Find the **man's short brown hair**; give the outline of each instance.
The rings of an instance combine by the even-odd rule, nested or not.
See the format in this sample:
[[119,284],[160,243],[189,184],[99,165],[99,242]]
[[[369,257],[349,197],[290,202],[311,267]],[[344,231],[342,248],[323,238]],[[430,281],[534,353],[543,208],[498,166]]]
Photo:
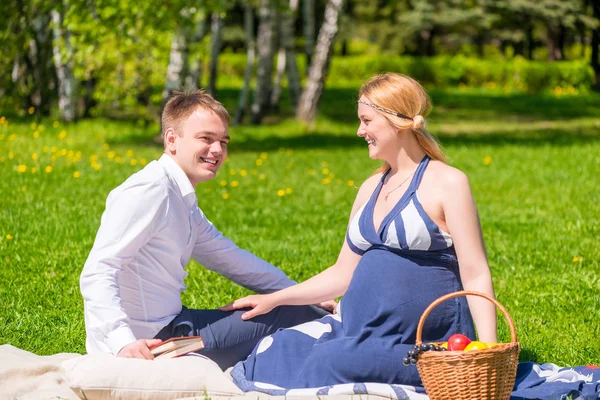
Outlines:
[[199,107],[208,110],[212,111],[216,114],[227,124],[231,121],[231,117],[223,105],[202,89],[184,89],[182,90],[173,90],[165,104],[161,116],[161,132],[164,138],[166,130],[171,128],[179,135],[181,135],[181,124],[186,119]]

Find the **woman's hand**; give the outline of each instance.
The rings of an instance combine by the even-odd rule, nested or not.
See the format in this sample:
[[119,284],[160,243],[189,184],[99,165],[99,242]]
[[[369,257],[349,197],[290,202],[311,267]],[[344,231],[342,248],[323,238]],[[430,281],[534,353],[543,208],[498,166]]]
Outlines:
[[232,311],[247,308],[253,308],[241,315],[242,320],[247,320],[259,315],[265,314],[269,312],[279,305],[270,293],[265,295],[252,295],[239,299],[219,308],[220,311]]

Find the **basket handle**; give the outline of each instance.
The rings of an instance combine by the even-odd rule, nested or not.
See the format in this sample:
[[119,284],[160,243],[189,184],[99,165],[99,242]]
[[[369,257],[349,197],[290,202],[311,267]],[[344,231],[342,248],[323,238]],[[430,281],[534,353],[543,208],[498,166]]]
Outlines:
[[511,335],[511,340],[513,343],[517,342],[517,337],[514,323],[507,310],[495,299],[484,293],[472,291],[458,291],[444,295],[432,302],[424,311],[418,323],[416,337],[416,344],[422,344],[422,330],[426,319],[432,310],[438,305],[444,301],[457,297],[471,295],[485,298],[496,305],[500,310],[502,312],[508,323]]

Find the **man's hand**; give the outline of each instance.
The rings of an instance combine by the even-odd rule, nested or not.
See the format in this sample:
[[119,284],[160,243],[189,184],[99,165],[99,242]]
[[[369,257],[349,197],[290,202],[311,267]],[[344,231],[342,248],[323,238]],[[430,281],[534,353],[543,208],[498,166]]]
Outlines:
[[136,358],[149,360],[153,360],[155,358],[150,351],[150,347],[154,346],[161,343],[163,341],[160,339],[140,339],[136,341],[125,346],[121,349],[117,355],[117,357],[132,358]]
[[337,307],[338,303],[333,300],[329,300],[331,301],[322,302],[314,305],[318,307],[333,314],[337,313]]
[[267,294],[268,295],[252,295],[239,299],[219,308],[220,311],[232,311],[247,308],[251,308],[253,309],[248,311],[241,315],[242,320],[247,320],[259,315],[265,314],[269,312],[279,305],[271,295]]

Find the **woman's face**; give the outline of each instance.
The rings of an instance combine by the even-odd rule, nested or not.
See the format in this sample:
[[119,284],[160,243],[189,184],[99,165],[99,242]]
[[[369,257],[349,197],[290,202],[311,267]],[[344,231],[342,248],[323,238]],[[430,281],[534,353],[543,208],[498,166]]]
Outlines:
[[360,123],[357,132],[358,136],[364,138],[367,143],[369,151],[369,155],[371,159],[378,159],[386,161],[388,157],[392,157],[397,152],[398,138],[398,133],[396,128],[385,118],[382,115],[369,105],[362,103],[362,101],[370,103],[370,100],[363,96],[359,99],[358,108],[358,116]]

